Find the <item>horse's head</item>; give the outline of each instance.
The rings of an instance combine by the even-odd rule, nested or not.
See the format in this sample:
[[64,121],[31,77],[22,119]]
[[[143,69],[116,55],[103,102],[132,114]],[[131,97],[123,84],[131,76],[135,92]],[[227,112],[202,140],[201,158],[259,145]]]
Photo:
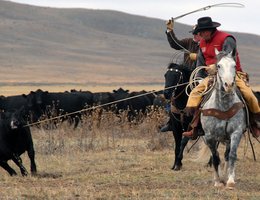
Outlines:
[[[166,99],[170,99],[171,97],[175,95],[175,93],[177,90],[178,89],[178,85],[186,81],[187,77],[187,70],[184,69],[184,67],[174,63],[170,63],[164,76],[165,78],[165,86],[164,95]],[[177,87],[174,87],[175,86]]]
[[220,53],[216,48],[215,51],[217,58],[217,74],[218,74],[217,78],[221,88],[225,90],[224,91],[229,93],[233,91],[235,86],[236,69],[236,65],[235,56],[236,51],[234,49],[232,52],[228,53],[221,51]]

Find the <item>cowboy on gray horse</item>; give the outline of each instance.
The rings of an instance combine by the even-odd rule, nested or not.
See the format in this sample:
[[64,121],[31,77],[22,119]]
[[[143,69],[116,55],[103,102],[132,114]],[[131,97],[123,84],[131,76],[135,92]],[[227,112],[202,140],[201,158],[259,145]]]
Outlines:
[[[211,75],[215,75],[216,71],[216,61],[215,48],[219,51],[224,51],[228,53],[235,51],[236,53],[236,66],[237,74],[235,80],[236,84],[245,100],[250,112],[252,113],[254,119],[251,125],[253,134],[256,138],[260,136],[259,121],[260,123],[260,110],[258,101],[251,89],[248,83],[246,73],[242,72],[242,70],[238,53],[236,50],[236,42],[235,37],[225,32],[217,30],[217,29],[221,24],[217,22],[213,22],[210,17],[203,17],[198,19],[197,24],[196,33],[201,36],[200,47],[198,54],[197,62],[196,66],[206,66],[206,72],[208,75],[198,86],[194,88],[190,94],[186,107],[186,111],[191,114],[198,110],[200,103],[202,99],[202,93],[208,85],[211,79]],[[195,122],[191,130],[183,133],[183,136],[192,137],[197,131],[197,125]]]

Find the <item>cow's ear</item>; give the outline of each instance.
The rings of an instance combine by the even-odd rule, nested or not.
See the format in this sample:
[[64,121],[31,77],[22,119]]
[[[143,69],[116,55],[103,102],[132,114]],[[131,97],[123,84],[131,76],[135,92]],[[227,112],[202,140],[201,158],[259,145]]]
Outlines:
[[22,93],[22,97],[27,98],[27,95],[23,94]]

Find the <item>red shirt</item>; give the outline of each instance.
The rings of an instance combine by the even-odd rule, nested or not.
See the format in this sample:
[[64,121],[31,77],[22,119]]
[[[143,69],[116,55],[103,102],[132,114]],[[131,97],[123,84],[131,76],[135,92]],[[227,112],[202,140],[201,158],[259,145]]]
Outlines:
[[[224,42],[227,37],[232,37],[235,39],[233,36],[227,33],[220,31],[216,30],[211,39],[211,40],[206,42],[204,39],[201,39],[200,43],[200,47],[204,57],[206,65],[215,64],[216,62],[215,48],[219,51],[221,51],[223,47]],[[242,71],[239,57],[238,52],[236,52],[236,70],[238,71]]]

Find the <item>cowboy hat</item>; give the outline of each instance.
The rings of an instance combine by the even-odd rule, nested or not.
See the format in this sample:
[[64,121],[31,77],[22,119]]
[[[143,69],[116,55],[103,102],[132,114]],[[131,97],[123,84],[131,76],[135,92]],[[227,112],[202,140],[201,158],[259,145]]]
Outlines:
[[201,17],[203,18],[199,18],[197,21],[197,26],[193,33],[193,34],[197,34],[199,32],[203,30],[206,30],[214,28],[219,27],[221,24],[217,22],[213,22],[211,18],[212,17]]
[[197,24],[193,26],[191,31],[188,31],[194,35],[197,34]]

